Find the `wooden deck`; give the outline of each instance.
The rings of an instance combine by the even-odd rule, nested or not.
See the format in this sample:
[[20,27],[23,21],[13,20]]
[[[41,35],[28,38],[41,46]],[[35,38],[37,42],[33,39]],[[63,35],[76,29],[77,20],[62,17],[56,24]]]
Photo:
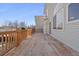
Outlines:
[[79,55],[79,53],[67,46],[63,44],[54,38],[48,35],[46,35],[42,33],[36,33],[32,35],[32,37],[27,38],[17,47],[13,49],[6,54],[4,55],[7,56],[69,56],[76,55],[74,56]]

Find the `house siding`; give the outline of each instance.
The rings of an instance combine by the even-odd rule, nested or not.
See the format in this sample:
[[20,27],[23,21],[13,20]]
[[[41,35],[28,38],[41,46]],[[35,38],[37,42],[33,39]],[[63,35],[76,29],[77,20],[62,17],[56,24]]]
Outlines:
[[42,32],[43,31],[44,19],[46,17],[42,16],[35,16],[36,26],[35,28],[37,32]]
[[[51,19],[49,20],[51,23],[51,34],[50,35],[54,37],[65,44],[69,46],[73,49],[74,49],[79,52],[79,21],[77,22],[70,22],[72,23],[68,22],[68,5],[70,4],[64,3],[63,4],[61,3],[57,4],[47,4],[48,6],[47,10],[48,9],[49,10],[48,13],[49,11],[48,15],[48,19]],[[63,12],[63,29],[62,30],[54,29],[53,28],[53,18],[55,14],[56,14],[59,9],[61,9],[62,7],[64,11]],[[61,19],[61,15],[60,17],[57,18],[60,19]],[[53,7],[53,5],[54,5],[54,6]]]

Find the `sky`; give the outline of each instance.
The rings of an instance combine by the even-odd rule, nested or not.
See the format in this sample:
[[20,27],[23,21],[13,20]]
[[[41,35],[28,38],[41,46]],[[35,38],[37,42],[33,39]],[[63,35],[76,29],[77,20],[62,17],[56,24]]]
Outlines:
[[44,14],[44,4],[42,3],[3,3],[5,4],[1,3],[3,4],[0,3],[0,26],[4,25],[5,24],[6,24],[11,21],[12,22],[16,21],[16,19],[19,23],[20,22],[22,21],[26,23],[26,25],[35,25],[35,16],[43,16]]

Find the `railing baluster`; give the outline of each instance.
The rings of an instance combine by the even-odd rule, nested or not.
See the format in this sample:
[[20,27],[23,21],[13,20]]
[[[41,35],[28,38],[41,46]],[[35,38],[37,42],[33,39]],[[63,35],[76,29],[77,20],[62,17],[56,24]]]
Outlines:
[[12,34],[11,32],[10,43],[12,49]]
[[12,35],[12,49],[13,47],[13,33]]
[[7,35],[5,33],[5,51],[7,51]]
[[2,55],[2,35],[0,35],[0,55]]
[[9,34],[7,34],[7,50],[9,50]]
[[[27,30],[18,30],[14,31],[10,31],[6,32],[8,31],[4,32],[0,32],[0,55],[3,55],[4,54],[11,49],[15,47],[19,46],[19,45],[26,37],[27,36]],[[29,32],[28,34],[31,35]]]
[[9,51],[10,49],[10,35],[9,33],[8,39],[9,47]]
[[2,54],[4,54],[4,35],[2,35]]
[[11,32],[10,35],[10,40],[9,38],[10,42],[9,40],[10,46],[10,50],[11,48]]

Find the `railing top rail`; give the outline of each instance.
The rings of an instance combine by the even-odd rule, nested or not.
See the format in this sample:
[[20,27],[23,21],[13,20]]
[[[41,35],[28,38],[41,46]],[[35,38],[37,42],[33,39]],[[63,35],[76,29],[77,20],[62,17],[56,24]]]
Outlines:
[[26,30],[16,30],[14,31],[4,31],[0,32],[0,35],[3,34],[15,33],[18,31],[18,32],[21,31],[28,31]]

